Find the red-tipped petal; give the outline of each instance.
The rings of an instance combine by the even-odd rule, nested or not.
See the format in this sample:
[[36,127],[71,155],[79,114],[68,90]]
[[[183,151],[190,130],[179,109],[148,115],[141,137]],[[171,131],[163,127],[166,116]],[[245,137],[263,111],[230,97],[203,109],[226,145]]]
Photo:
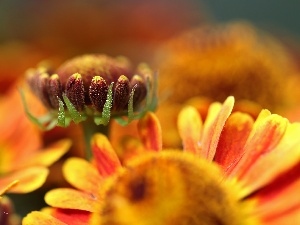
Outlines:
[[96,202],[99,201],[93,194],[75,190],[76,189],[64,188],[58,188],[50,191],[46,193],[45,198],[46,203],[53,207],[55,207],[65,209],[70,209],[83,210],[87,211],[92,212],[94,211],[96,206]]
[[83,159],[72,157],[74,158],[70,158],[64,163],[63,168],[63,173],[66,180],[73,186],[80,190],[84,191],[88,193],[94,193],[95,196],[97,196],[99,185],[102,181],[102,178],[99,173],[97,169],[90,163]]
[[121,165],[120,161],[109,141],[105,135],[99,134],[95,134],[92,139],[91,142],[94,160],[95,160],[96,166],[100,174],[104,177],[108,176],[114,173]]
[[199,147],[199,145],[201,136],[202,126],[202,121],[200,116],[198,112],[194,107],[189,106],[182,109],[178,116],[178,130],[183,143],[183,150],[191,152],[195,154],[199,154],[200,145]]
[[146,149],[153,151],[160,151],[162,148],[162,138],[161,127],[159,122],[156,116],[152,112],[148,112],[143,118],[139,120],[138,127],[139,135],[141,139],[144,144]]

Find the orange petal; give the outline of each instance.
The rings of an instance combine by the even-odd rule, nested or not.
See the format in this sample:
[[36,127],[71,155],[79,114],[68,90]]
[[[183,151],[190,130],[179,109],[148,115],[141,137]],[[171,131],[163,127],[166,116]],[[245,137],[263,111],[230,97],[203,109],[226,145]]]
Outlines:
[[69,183],[78,189],[89,193],[93,193],[94,195],[98,195],[97,194],[100,182],[101,184],[102,178],[97,169],[90,163],[83,159],[79,158],[72,157],[72,158],[67,159],[63,166],[63,172],[64,176]]
[[252,118],[248,114],[236,112],[231,115],[226,122],[223,130],[221,134],[216,153],[214,160],[216,162],[222,167],[226,174],[229,174],[241,158],[243,153],[244,146],[251,131],[254,122]]
[[[300,158],[300,141],[299,137],[300,129],[300,124],[289,124],[287,128],[284,136],[281,140],[279,144],[270,152],[257,160],[257,162],[253,164],[251,168],[245,172],[243,177],[243,181],[249,193],[250,193],[260,188],[269,183],[277,177],[283,173],[287,171],[298,163]],[[259,176],[256,175],[259,174]]]
[[201,155],[205,158],[211,161],[212,161],[215,155],[216,150],[220,135],[224,127],[225,123],[227,119],[231,113],[234,105],[234,97],[230,96],[225,101],[222,106],[221,104],[215,103],[212,104],[209,109],[208,114],[203,126],[202,149]]
[[[258,201],[256,210],[256,214],[267,220],[281,219],[279,217],[287,215],[291,213],[296,213],[300,216],[300,200],[299,196],[300,184],[300,173],[299,175],[300,167],[300,163],[299,163],[287,172],[283,174],[275,180],[269,185],[258,191],[254,196]],[[295,221],[292,223],[285,223],[288,224],[299,224]],[[300,218],[298,217],[298,223]]]
[[202,121],[200,116],[198,112],[194,107],[188,106],[181,110],[178,116],[178,130],[183,143],[183,150],[191,152],[195,154],[199,154],[200,145],[199,147],[199,145],[201,136],[202,126]]
[[74,189],[66,188],[58,188],[50,191],[46,193],[45,198],[46,203],[53,207],[56,207],[64,209],[74,209],[87,211],[92,212],[94,211],[96,202],[99,201],[93,194],[89,193],[85,193],[81,191],[78,191]]
[[145,146],[146,149],[156,151],[160,151],[162,148],[162,138],[161,127],[159,122],[156,116],[152,112],[148,112],[143,118],[139,120],[138,125],[138,129],[140,137]]
[[53,217],[44,213],[36,211],[34,211],[30,213],[25,217],[24,217],[22,221],[22,225],[69,225],[65,223],[64,223]]
[[27,193],[35,190],[43,185],[47,177],[48,173],[48,169],[44,167],[38,166],[34,166],[36,167],[31,167],[23,169],[19,171],[13,172],[0,178],[0,192],[1,194],[1,190],[6,189],[7,186],[9,186],[14,183],[19,182],[16,184],[11,186],[7,191],[7,192],[14,193]]
[[18,168],[20,168],[26,166],[34,165],[49,166],[59,159],[59,158],[67,152],[71,146],[71,141],[68,139],[63,139],[52,144],[48,147],[44,149],[42,149],[37,152],[29,157],[28,155],[19,161]]
[[265,154],[273,150],[282,138],[286,130],[288,124],[287,120],[275,114],[262,119],[259,124],[255,124],[251,133],[245,145],[244,151],[245,153],[242,158],[234,169],[232,173],[239,177],[240,180],[242,180],[244,175],[251,166],[261,157],[265,156]]
[[109,141],[105,135],[99,134],[95,134],[92,138],[91,143],[93,154],[94,159],[96,163],[96,166],[101,176],[105,177],[115,173],[116,169],[117,169],[122,166],[121,165],[120,161]]

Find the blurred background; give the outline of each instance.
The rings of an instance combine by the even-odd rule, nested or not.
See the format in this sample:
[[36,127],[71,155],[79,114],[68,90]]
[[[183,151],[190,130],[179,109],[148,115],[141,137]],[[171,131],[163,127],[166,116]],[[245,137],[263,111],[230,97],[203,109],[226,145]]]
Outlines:
[[[127,0],[116,0],[112,1],[104,0],[91,0],[85,1],[81,0],[49,1],[29,0],[25,1],[17,0],[1,0],[0,5],[0,60],[2,67],[0,74],[7,73],[12,64],[18,62],[18,68],[17,73],[21,73],[27,65],[27,61],[31,61],[33,65],[41,59],[51,59],[55,62],[60,63],[59,57],[64,58],[75,55],[90,52],[103,52],[113,55],[122,54],[132,58],[134,62],[147,60],[151,55],[155,47],[163,41],[189,28],[198,26],[206,22],[225,22],[235,20],[247,20],[262,28],[280,35],[280,37],[294,41],[300,36],[299,12],[300,2],[295,0],[291,0],[285,4],[281,1],[275,0],[271,2],[230,0],[226,1],[210,0]],[[18,54],[28,54],[27,58],[18,58]],[[15,74],[10,75],[3,79],[10,81]]]
[[[220,23],[238,20],[245,20],[273,34],[284,43],[298,56],[298,43],[300,36],[300,28],[299,17],[300,1],[290,0],[285,3],[279,0],[267,1],[255,0],[251,1],[231,0],[224,1],[218,0],[105,0],[54,0],[50,1],[32,0],[0,0],[0,104],[5,95],[23,76],[27,68],[34,67],[41,61],[50,60],[54,67],[67,59],[80,54],[101,52],[112,56],[123,55],[128,56],[134,64],[144,61],[150,61],[158,48],[169,39],[189,29],[209,23]],[[40,202],[32,202],[28,207],[19,202],[16,206],[18,212],[24,215],[31,210],[38,209]],[[25,203],[31,200],[32,194],[16,198],[20,199],[25,198]]]

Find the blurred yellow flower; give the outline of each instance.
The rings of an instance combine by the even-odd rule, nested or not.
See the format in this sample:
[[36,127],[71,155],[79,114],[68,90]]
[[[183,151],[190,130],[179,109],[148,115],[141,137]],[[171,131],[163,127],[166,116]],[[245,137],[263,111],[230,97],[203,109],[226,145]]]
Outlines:
[[263,31],[258,29],[250,24],[245,22],[234,22],[221,25],[212,24],[200,27],[186,32],[170,40],[161,48],[157,54],[157,64],[160,72],[159,89],[159,93],[161,98],[165,97],[169,103],[181,103],[193,97],[198,96],[211,98],[214,101],[224,101],[226,97],[231,95],[235,97],[237,101],[244,100],[252,101],[262,106],[276,112],[282,108],[291,107],[298,103],[300,95],[297,89],[291,89],[296,81],[299,85],[299,71],[296,65],[293,57],[285,47],[275,38]]
[[179,132],[183,141],[184,151],[166,149],[162,152],[161,132],[159,122],[153,113],[147,114],[139,123],[140,140],[127,141],[124,145],[124,154],[132,153],[124,157],[122,164],[105,136],[98,134],[94,136],[91,143],[94,157],[91,163],[79,158],[71,158],[66,161],[63,170],[67,181],[78,189],[62,188],[52,190],[46,194],[45,199],[48,204],[55,208],[48,208],[41,212],[32,212],[23,219],[23,224],[163,224],[252,224],[286,224],[299,222],[300,200],[294,197],[298,191],[300,183],[299,169],[300,141],[297,137],[300,130],[300,124],[296,123],[290,124],[288,120],[263,109],[255,122],[249,115],[238,112],[232,113],[234,102],[233,97],[228,97],[224,104],[214,103],[210,105],[206,119],[203,123],[196,109],[192,107],[184,108],[180,113],[178,122]]
[[209,24],[186,32],[168,41],[157,53],[156,64],[159,69],[159,98],[161,103],[157,113],[163,129],[163,142],[169,147],[177,147],[180,142],[179,136],[173,121],[177,119],[178,113],[183,104],[189,104],[190,99],[195,97],[205,99],[205,101],[224,101],[228,95],[236,98],[235,110],[250,113],[255,119],[263,107],[295,120],[300,117],[292,113],[298,106],[300,99],[300,93],[297,88],[300,83],[300,71],[295,62],[295,58],[286,47],[274,37],[248,23],[242,22],[232,22],[227,24]]

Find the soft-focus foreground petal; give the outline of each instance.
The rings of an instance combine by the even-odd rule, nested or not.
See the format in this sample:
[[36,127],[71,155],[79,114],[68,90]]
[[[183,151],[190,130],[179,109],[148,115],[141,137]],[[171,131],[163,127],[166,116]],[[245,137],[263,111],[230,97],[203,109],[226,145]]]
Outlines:
[[257,214],[268,224],[300,224],[300,212],[299,214],[300,207],[300,199],[298,194],[300,189],[300,173],[299,175],[300,167],[300,163],[299,163],[287,172],[283,174],[275,180],[269,185],[266,186],[256,193],[255,196],[258,201]]
[[87,211],[92,212],[95,208],[95,204],[97,200],[97,198],[92,194],[79,191],[69,188],[58,188],[50,191],[46,193],[45,198],[46,203],[53,207],[55,207],[65,209],[74,209]]
[[162,148],[162,133],[161,129],[160,124],[157,118],[152,112],[148,112],[143,118],[139,120],[138,125],[138,129],[140,138],[147,150],[160,151]]
[[224,127],[225,123],[227,119],[231,113],[234,105],[234,97],[230,96],[225,101],[222,105],[218,103],[214,103],[210,106],[207,117],[204,123],[203,128],[202,147],[201,156],[211,161],[213,160],[216,150],[220,135]]
[[90,163],[83,159],[79,158],[72,157],[72,158],[67,159],[63,166],[63,173],[65,178],[70,184],[76,188],[85,192],[92,193],[98,193],[98,188],[100,181],[101,183],[102,178],[99,174],[97,169]]
[[115,172],[117,168],[121,167],[121,164],[119,159],[109,141],[105,135],[98,133],[93,136],[91,142],[91,147],[93,152],[93,156],[95,161],[96,166],[101,176],[105,177],[110,175],[114,173]]
[[38,211],[34,211],[30,213],[25,217],[23,218],[22,225],[69,225],[65,223],[64,223],[57,219],[45,213],[43,213]]
[[[34,167],[25,168],[21,170],[14,172],[11,173],[1,177],[0,180],[0,195],[3,190],[12,193],[27,193],[35,190],[43,185],[46,179],[49,172],[47,168],[40,166],[32,166]],[[6,190],[8,186],[11,186],[11,187],[7,190]],[[12,183],[16,183],[15,185],[11,185]]]
[[252,118],[247,114],[236,112],[234,113],[232,113],[226,122],[223,130],[221,134],[216,153],[214,160],[216,162],[222,167],[225,174],[229,174],[236,165],[241,158],[243,154],[244,146],[251,131],[254,122]]
[[[250,193],[260,188],[269,183],[279,176],[295,166],[300,160],[300,141],[299,137],[300,129],[300,123],[295,123],[293,124],[288,124],[284,137],[281,140],[276,147],[273,148],[271,152],[259,158],[247,171],[244,175],[243,181],[247,188]],[[259,174],[259,176],[256,175]]]
[[36,152],[32,155],[24,157],[20,161],[17,167],[20,168],[24,166],[34,165],[49,166],[59,159],[59,158],[67,152],[71,146],[71,140],[67,139],[63,139],[52,144],[48,147],[44,149],[42,149]]
[[183,150],[191,152],[195,154],[199,154],[200,146],[199,147],[200,142],[202,127],[202,121],[200,116],[198,112],[194,107],[188,106],[184,108],[183,108],[179,114],[178,117],[178,130],[183,143]]
[[[253,129],[249,136],[244,148],[244,153],[242,158],[234,169],[231,175],[233,174],[239,178],[241,182],[247,182],[242,179],[249,179],[246,174],[249,168],[253,167],[255,162],[266,155],[276,147],[284,135],[288,124],[288,120],[277,115],[273,114],[259,121],[259,123],[254,124]],[[247,181],[248,184],[256,182],[255,181],[256,178],[251,180]]]

